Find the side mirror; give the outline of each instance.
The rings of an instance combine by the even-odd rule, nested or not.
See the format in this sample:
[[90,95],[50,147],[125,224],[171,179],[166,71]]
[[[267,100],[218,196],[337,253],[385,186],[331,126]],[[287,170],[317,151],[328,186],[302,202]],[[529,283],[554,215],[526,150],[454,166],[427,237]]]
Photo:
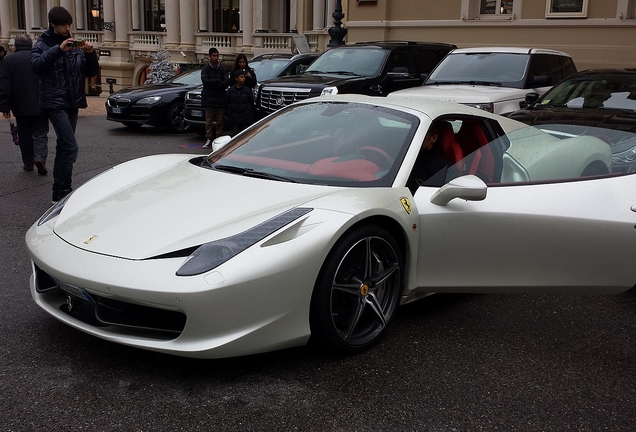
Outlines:
[[538,93],[534,92],[530,92],[525,95],[525,101],[526,107],[533,105],[537,102],[540,96]]
[[485,200],[487,193],[487,186],[479,177],[472,175],[466,175],[452,180],[440,188],[430,199],[431,203],[441,206],[445,206],[453,199],[457,198],[472,201],[476,201]]
[[542,87],[551,86],[551,77],[546,75],[537,75],[532,79],[531,84],[534,87]]
[[212,151],[214,152],[220,149],[230,142],[232,138],[232,137],[228,135],[224,135],[215,139],[212,144]]

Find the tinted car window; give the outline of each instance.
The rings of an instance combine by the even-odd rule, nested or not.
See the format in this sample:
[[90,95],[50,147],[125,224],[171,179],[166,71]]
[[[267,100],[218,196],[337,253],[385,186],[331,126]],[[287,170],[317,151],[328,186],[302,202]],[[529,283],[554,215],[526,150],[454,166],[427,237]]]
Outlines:
[[272,60],[268,60],[254,61],[249,63],[249,67],[253,68],[259,81],[264,81],[274,77],[278,76],[281,71],[289,64],[289,60],[285,59],[276,60],[270,59]]
[[430,73],[435,67],[439,62],[442,56],[436,52],[431,50],[423,50],[415,49],[412,54],[415,64],[416,69],[416,73],[420,74],[425,73]]
[[546,76],[550,77],[550,71],[548,63],[547,55],[543,54],[536,54],[531,56],[529,73],[530,71],[530,78],[531,80],[538,76]]
[[[525,75],[529,58],[527,54],[501,53],[494,53],[467,53],[451,54],[447,56],[431,74],[426,84],[433,84],[449,82],[458,83],[470,83],[474,81],[497,83],[506,83],[507,87],[523,88]],[[547,64],[543,67],[547,71]]]
[[372,76],[379,73],[386,57],[387,51],[382,49],[364,48],[341,48],[329,50],[324,53],[315,61],[307,69],[305,73],[349,73],[362,76]]
[[560,56],[552,55],[547,55],[548,65],[550,73],[549,74],[551,78],[552,84],[560,82],[564,78]]
[[559,106],[565,106],[569,108],[595,108],[626,109],[636,111],[636,80],[628,80],[625,76],[608,74],[601,77],[595,76],[584,76],[567,79],[556,86],[545,94],[539,103],[540,105]]
[[197,85],[201,84],[201,70],[194,70],[196,71],[185,72],[177,75],[173,77],[165,82],[187,85]]

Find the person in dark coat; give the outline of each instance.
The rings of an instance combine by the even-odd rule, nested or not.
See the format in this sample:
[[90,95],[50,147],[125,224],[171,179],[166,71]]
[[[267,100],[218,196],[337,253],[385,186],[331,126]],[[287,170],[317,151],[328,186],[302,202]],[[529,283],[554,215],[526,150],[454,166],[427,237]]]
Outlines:
[[4,46],[0,46],[0,64],[2,64],[3,60],[5,57],[7,53],[5,48]]
[[47,118],[42,114],[39,104],[38,88],[39,78],[32,70],[30,55],[32,41],[29,35],[22,34],[15,37],[15,52],[4,59],[0,68],[0,110],[5,118],[10,119],[12,110],[18,127],[18,135],[24,170],[33,172],[34,164],[39,175],[47,175],[46,161],[48,154],[48,137],[49,123]]
[[254,119],[254,101],[252,89],[245,85],[246,79],[246,73],[242,70],[235,70],[234,75],[235,85],[229,88],[226,93],[227,105],[227,113],[228,119],[233,126],[233,135],[235,135],[253,123]]
[[77,40],[71,36],[70,29],[72,22],[72,15],[64,8],[56,5],[48,13],[49,27],[38,39],[31,50],[31,62],[35,73],[40,75],[39,92],[40,107],[48,118],[57,135],[56,154],[53,175],[53,190],[52,201],[57,202],[72,191],[72,172],[78,149],[75,133],[79,109],[88,107],[85,92],[85,78],[97,75],[99,68],[98,58],[93,45],[89,42]]
[[223,130],[223,114],[226,101],[226,91],[229,85],[228,70],[222,66],[219,57],[219,51],[213,47],[209,49],[209,63],[201,70],[201,78],[203,86],[202,93],[202,105],[205,109],[206,127],[206,136],[207,140],[202,148],[210,148],[214,139],[222,134]]
[[234,68],[231,73],[232,73],[230,83],[234,84],[235,80],[234,75],[236,71],[243,71],[245,75],[245,81],[244,85],[252,89],[256,88],[257,83],[257,79],[255,71],[250,67],[247,58],[245,54],[242,53],[237,55],[235,62]]
[[[442,144],[441,131],[438,125],[434,124],[428,130],[423,142],[409,179],[407,184],[413,195],[419,186],[428,184],[435,178],[436,180],[441,176],[442,185],[447,170],[451,163],[443,157],[441,152]],[[437,181],[433,182],[437,185]]]

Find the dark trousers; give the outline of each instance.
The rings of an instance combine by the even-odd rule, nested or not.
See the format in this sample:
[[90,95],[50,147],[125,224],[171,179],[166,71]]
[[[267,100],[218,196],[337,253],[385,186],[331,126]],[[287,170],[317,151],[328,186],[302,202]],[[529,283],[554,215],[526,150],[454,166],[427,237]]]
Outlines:
[[76,160],[78,152],[78,145],[75,137],[75,133],[78,116],[78,110],[47,110],[46,114],[57,135],[56,148],[56,154],[53,175],[53,190],[62,190],[71,189],[73,165]]
[[222,135],[223,131],[223,119],[224,107],[205,107],[206,125],[206,137],[208,140],[212,140]]
[[45,163],[48,155],[48,139],[49,123],[46,116],[42,115],[40,116],[16,116],[16,122],[18,129],[19,145],[23,163],[26,168],[32,168],[36,160]]

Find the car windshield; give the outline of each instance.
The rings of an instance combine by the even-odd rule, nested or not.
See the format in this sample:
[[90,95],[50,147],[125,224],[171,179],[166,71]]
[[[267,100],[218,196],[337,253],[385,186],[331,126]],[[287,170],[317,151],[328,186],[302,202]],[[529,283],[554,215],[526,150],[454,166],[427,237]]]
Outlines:
[[261,82],[278,76],[286,67],[291,60],[282,58],[283,59],[263,59],[259,61],[253,61],[249,63],[249,66],[255,71],[257,79]]
[[171,78],[166,81],[166,83],[180,84],[185,85],[199,85],[202,83],[201,78],[201,71],[199,68],[198,70],[190,71],[178,74]]
[[430,75],[425,84],[442,84],[446,83],[461,84],[487,84],[504,85],[508,87],[522,88],[530,56],[526,54],[496,53],[460,53],[447,55]]
[[308,67],[305,73],[309,74],[314,73],[325,73],[366,76],[374,76],[379,74],[387,56],[390,51],[379,48],[368,47],[352,48],[337,48],[326,51]]
[[634,74],[615,74],[585,75],[568,79],[560,83],[544,95],[539,103],[540,106],[562,106],[575,109],[580,108],[598,108],[628,110],[636,112],[636,73]]
[[336,102],[315,102],[288,107],[252,127],[221,149],[212,154],[205,165],[220,171],[284,181],[312,184],[357,187],[372,187],[391,186],[419,123],[416,116],[399,111],[368,104]]

